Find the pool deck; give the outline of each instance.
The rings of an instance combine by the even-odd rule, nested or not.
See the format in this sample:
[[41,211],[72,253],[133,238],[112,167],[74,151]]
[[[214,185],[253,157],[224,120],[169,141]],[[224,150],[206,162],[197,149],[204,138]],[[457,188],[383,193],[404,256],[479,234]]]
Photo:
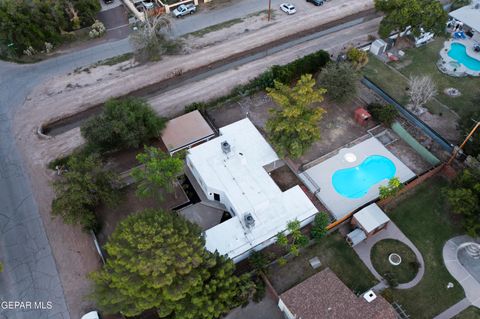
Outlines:
[[[386,179],[372,186],[369,190],[366,195],[360,198],[348,198],[341,195],[334,189],[332,182],[332,177],[335,172],[341,169],[349,168],[359,166],[368,156],[377,155],[383,156],[389,159],[395,164],[396,170],[395,176],[399,178],[401,182],[405,182],[416,176],[413,172],[387,149],[374,136],[364,141],[349,148],[342,149],[334,156],[308,169],[300,174],[300,177],[314,194],[331,213],[337,219],[339,219],[367,203],[375,199],[379,196],[378,186],[388,184],[388,180]],[[355,162],[349,163],[343,159],[343,155],[348,152],[353,153],[358,157]]]
[[[480,76],[480,71],[471,70],[448,55],[450,48],[453,43],[458,43],[464,45],[466,48],[467,55],[472,58],[480,61],[480,53],[473,50],[473,46],[476,42],[474,40],[468,39],[451,39],[445,42],[443,47],[440,52],[441,60],[438,64],[439,69],[443,72],[452,76],[456,76],[460,77],[465,76]],[[448,63],[455,62],[459,64],[459,66],[453,69]]]

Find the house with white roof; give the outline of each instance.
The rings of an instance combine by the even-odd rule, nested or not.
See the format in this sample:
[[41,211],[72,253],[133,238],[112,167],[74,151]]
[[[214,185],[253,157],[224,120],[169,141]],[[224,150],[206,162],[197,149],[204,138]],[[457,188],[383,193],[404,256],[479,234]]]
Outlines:
[[449,13],[450,17],[462,23],[464,30],[471,33],[472,39],[479,43],[480,43],[480,0],[474,0],[468,5],[460,8]]
[[268,170],[276,165],[279,160],[278,156],[249,119],[244,119],[219,129],[220,136],[189,150],[186,161],[188,167],[207,198],[223,204],[232,217],[225,221],[205,231],[206,248],[210,251],[217,251],[221,254],[226,254],[236,262],[248,257],[251,252],[260,250],[275,242],[277,234],[285,230],[288,222],[296,219],[304,226],[312,221],[317,210],[313,204],[301,188],[297,185],[283,192],[269,175]]

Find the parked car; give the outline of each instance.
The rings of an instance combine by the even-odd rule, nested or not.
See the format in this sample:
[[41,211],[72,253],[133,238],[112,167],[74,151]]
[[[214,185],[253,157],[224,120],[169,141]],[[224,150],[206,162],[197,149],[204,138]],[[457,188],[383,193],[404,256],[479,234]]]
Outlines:
[[306,1],[311,3],[317,6],[319,6],[323,5],[325,1],[323,0],[306,0]]
[[109,4],[114,2],[114,0],[104,0],[102,1],[106,4]]
[[183,5],[183,4],[174,9],[173,11],[173,15],[177,18],[184,16],[188,14],[192,14],[196,12],[196,6],[193,4]]
[[296,13],[296,9],[294,5],[290,3],[283,3],[280,5],[280,9],[289,15]]

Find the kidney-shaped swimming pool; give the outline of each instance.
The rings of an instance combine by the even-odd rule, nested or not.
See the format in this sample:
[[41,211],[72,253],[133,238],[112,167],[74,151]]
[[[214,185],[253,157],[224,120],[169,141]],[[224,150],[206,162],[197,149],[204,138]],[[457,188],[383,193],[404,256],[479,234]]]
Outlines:
[[375,155],[370,155],[359,166],[337,170],[332,176],[332,184],[336,192],[345,197],[353,199],[360,198],[366,195],[372,186],[386,179],[390,179],[395,176],[396,168],[395,164],[389,159],[383,156]]

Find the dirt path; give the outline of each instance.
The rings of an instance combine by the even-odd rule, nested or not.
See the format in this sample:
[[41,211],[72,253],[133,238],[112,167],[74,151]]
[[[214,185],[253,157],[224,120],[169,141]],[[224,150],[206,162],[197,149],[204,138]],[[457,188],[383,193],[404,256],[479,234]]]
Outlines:
[[[181,66],[183,71],[195,68],[258,46],[268,40],[274,40],[278,35],[273,34],[267,27],[254,32],[245,34],[229,42],[201,49],[193,56],[168,57],[159,63],[142,66],[122,71],[114,67],[98,67],[89,74],[85,72],[57,77],[35,89],[15,116],[14,130],[16,141],[25,159],[25,165],[30,174],[32,185],[36,191],[35,196],[58,267],[68,304],[72,317],[76,317],[92,305],[84,299],[90,288],[86,275],[100,266],[91,237],[77,228],[65,225],[58,219],[52,219],[50,213],[50,205],[53,195],[50,185],[54,173],[46,170],[46,164],[56,157],[67,154],[83,143],[78,127],[52,139],[41,139],[36,134],[38,127],[57,118],[84,110],[113,96],[120,96],[161,80],[167,78]],[[344,48],[349,43],[356,44],[366,40],[366,34],[375,33],[379,21],[375,20],[359,26],[326,36],[232,70],[158,96],[150,101],[159,114],[170,115],[181,113],[184,105],[200,100],[205,100],[225,94],[236,85],[246,82],[273,64],[284,64],[300,56],[322,49],[334,51]],[[289,20],[285,22],[278,22],[275,27],[289,34],[300,32],[320,21],[325,22],[332,21],[341,16],[369,8],[372,4],[371,0],[352,1],[338,0],[339,5],[304,18],[300,21]]]

